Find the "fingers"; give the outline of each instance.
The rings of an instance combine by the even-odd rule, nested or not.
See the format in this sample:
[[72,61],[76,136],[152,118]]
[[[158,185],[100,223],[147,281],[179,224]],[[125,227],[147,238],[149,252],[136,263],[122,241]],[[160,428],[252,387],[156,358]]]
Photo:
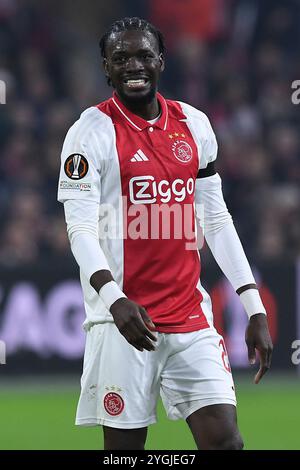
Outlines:
[[143,328],[142,333],[152,340],[153,341],[155,341],[156,343],[157,339],[156,337],[151,331],[150,332],[148,328]]
[[141,322],[137,325],[137,335],[138,337],[136,342],[144,348],[149,351],[154,351],[155,349],[155,345],[151,342],[153,341],[157,342],[157,339],[155,335]]
[[144,307],[143,309],[140,305],[139,310],[141,317],[147,328],[147,334],[145,331],[145,334],[154,341],[156,341],[156,338],[149,330],[155,331],[155,326],[152,321],[150,317],[148,316],[147,312]]
[[132,322],[122,333],[130,344],[140,351],[142,351],[145,349],[149,351],[154,351],[155,347],[151,340],[157,341],[157,339],[146,327],[142,319],[137,316],[134,323]]
[[113,308],[110,309],[115,323],[120,332],[129,343],[138,350],[142,351],[145,349],[149,351],[155,350],[153,342],[158,341],[155,335],[151,330],[155,330],[155,325],[153,324],[146,311],[143,307],[128,299],[120,299],[118,306],[116,301]]
[[271,364],[272,353],[273,347],[272,342],[268,328],[267,321],[265,315],[253,315],[250,319],[249,323],[246,330],[245,337],[246,342],[248,349],[248,355],[250,364],[254,364],[256,359],[256,351],[258,352],[260,365],[258,372],[255,376],[254,381],[257,385],[261,379],[269,369]]
[[256,360],[256,355],[254,343],[247,342],[248,354],[248,358],[249,362],[251,365],[255,364]]
[[273,349],[273,345],[271,345],[270,347],[269,345],[268,352],[268,357],[267,362],[269,369],[271,366],[272,359]]
[[143,334],[137,329],[136,329],[127,339],[129,343],[137,349],[142,352],[145,349],[149,351],[154,351],[155,347],[151,341]]
[[260,361],[260,366],[259,370],[255,376],[254,381],[255,385],[259,383],[261,379],[270,368],[271,364],[272,352],[272,347],[273,346],[269,345],[260,350],[258,350]]
[[254,383],[257,384],[258,384],[261,379],[266,372],[267,372],[269,368],[266,366],[260,366],[260,368],[256,375],[255,374]]

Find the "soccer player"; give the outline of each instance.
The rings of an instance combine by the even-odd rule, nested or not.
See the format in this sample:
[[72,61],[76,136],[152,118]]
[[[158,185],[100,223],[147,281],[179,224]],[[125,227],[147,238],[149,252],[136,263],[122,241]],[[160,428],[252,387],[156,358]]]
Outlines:
[[224,341],[214,328],[210,297],[200,284],[200,259],[198,250],[191,246],[195,240],[195,223],[203,208],[206,240],[216,260],[240,297],[249,318],[246,336],[250,363],[254,364],[257,352],[261,366],[254,379],[257,384],[270,366],[272,349],[265,311],[250,268],[222,195],[221,180],[214,167],[217,151],[216,139],[208,119],[204,113],[183,102],[167,100],[157,92],[159,77],[164,68],[164,43],[162,35],[154,26],[138,18],[126,18],[115,22],[100,42],[105,74],[114,91],[110,99],[85,110],[67,134],[62,151],[58,198],[64,205],[68,233],[73,253],[79,265],[86,312],[86,344],[80,396],[75,424],[86,426],[103,425],[105,450],[144,449],[148,426],[156,421],[156,407],[160,393],[169,419],[186,419],[199,449],[242,449],[243,443],[237,425],[235,392]]

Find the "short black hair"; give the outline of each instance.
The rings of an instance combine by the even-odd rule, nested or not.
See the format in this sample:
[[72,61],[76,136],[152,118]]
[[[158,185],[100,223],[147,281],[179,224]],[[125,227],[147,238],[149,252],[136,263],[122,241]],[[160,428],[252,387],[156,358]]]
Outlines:
[[157,28],[147,21],[143,19],[136,17],[126,17],[122,19],[114,22],[108,30],[104,34],[100,40],[99,45],[101,52],[102,57],[106,58],[106,46],[108,38],[115,33],[117,33],[129,30],[144,31],[152,33],[155,37],[158,43],[159,53],[165,54],[165,43],[163,35]]

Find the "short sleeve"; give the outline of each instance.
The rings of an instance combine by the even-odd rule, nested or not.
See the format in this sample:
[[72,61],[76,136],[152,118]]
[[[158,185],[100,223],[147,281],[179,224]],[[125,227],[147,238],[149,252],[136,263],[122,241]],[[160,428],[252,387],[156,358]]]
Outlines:
[[205,113],[197,109],[186,103],[179,102],[186,117],[186,122],[188,126],[193,137],[194,141],[197,146],[199,162],[198,169],[205,169],[208,164],[216,160],[217,156],[218,147],[216,137],[213,130],[209,120]]
[[206,130],[203,137],[202,146],[202,153],[200,156],[200,169],[206,168],[208,164],[215,161],[217,157],[218,147],[216,137],[209,120],[206,115],[203,115],[205,119],[203,119]]
[[93,129],[89,118],[83,114],[80,118],[69,130],[65,138],[61,154],[61,163],[58,186],[58,201],[62,202],[73,199],[82,199],[100,202],[101,189],[100,185],[101,179],[101,158],[99,145],[96,138],[93,134]]

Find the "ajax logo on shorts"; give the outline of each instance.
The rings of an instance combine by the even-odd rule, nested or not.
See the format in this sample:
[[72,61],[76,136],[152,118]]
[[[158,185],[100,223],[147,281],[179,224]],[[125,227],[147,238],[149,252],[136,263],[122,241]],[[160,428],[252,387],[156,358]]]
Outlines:
[[124,402],[122,398],[119,394],[111,392],[105,395],[103,401],[106,412],[112,416],[116,416],[121,414],[124,409]]
[[65,173],[70,179],[75,180],[82,179],[87,174],[88,170],[88,163],[86,159],[83,155],[79,154],[71,154],[66,160],[64,166]]

